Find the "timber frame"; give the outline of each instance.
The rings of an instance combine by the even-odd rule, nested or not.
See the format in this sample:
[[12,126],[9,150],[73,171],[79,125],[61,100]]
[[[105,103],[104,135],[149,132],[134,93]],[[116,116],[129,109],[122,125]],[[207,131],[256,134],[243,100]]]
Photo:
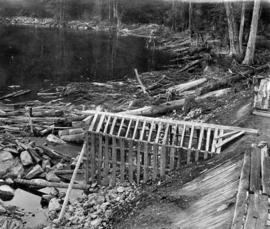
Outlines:
[[188,164],[207,159],[214,154],[218,154],[224,149],[226,144],[246,133],[253,134],[258,134],[257,130],[244,128],[211,124],[153,118],[104,112],[90,111],[85,112],[90,115],[84,122],[89,126],[86,137],[86,182],[88,182],[90,177],[92,181],[98,179],[99,181],[108,177],[114,185],[118,176],[123,182],[126,178],[131,182],[144,182],[164,176],[168,172],[181,167],[184,164]]

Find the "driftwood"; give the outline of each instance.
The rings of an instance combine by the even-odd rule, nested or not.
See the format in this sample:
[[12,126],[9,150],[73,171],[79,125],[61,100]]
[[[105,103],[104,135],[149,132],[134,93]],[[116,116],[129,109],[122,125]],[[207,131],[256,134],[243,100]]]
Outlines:
[[31,90],[19,90],[19,91],[8,94],[4,96],[0,97],[0,100],[11,98],[13,98],[23,95],[27,94],[31,92]]
[[[69,186],[69,184],[67,183],[49,182],[45,180],[41,179],[34,179],[30,180],[22,179],[14,179],[13,181],[14,183],[23,185],[32,186],[40,188],[47,187],[65,188],[68,188]],[[73,184],[72,188],[75,189],[81,189],[85,190],[89,188],[89,185],[81,184]]]
[[143,84],[141,80],[138,72],[137,69],[134,69],[135,74],[138,82],[143,92],[143,93],[148,95],[148,91],[147,93],[146,88]]
[[155,106],[148,106],[141,108],[138,109],[121,112],[119,113],[122,114],[136,115],[149,116],[153,116],[171,111],[175,109],[179,109],[179,108],[183,107],[190,98],[194,98],[194,99],[196,102],[200,102],[211,97],[220,97],[230,92],[232,90],[229,88],[225,89],[219,90],[212,92],[208,93],[199,97],[195,98],[193,96],[185,99],[176,100],[168,102]]
[[170,87],[166,90],[169,92],[177,92],[179,94],[182,92],[189,90],[198,86],[206,82],[207,80],[206,78],[203,78],[196,80],[181,84]]

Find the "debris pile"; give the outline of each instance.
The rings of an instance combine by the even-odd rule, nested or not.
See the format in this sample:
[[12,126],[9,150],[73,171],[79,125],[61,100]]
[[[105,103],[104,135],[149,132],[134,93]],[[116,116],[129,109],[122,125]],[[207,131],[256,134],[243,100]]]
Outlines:
[[[127,183],[119,184],[113,188],[109,187],[102,186],[98,186],[97,183],[93,183],[89,189],[89,194],[84,194],[73,203],[68,206],[64,217],[61,222],[62,226],[74,228],[111,228],[110,226],[113,222],[113,216],[119,212],[123,208],[127,208],[137,197],[140,192],[139,189]],[[58,214],[61,208],[61,204],[63,201],[64,196],[60,197],[51,199],[49,205],[49,217],[53,222],[57,222]]]

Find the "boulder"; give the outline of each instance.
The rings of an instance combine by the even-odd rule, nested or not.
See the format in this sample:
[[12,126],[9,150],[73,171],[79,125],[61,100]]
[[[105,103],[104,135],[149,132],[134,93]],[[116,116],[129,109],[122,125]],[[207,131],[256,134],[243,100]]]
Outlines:
[[48,210],[49,212],[53,211],[57,211],[61,210],[61,206],[58,199],[56,198],[52,198],[49,203]]
[[39,164],[35,165],[25,177],[26,179],[30,179],[35,178],[35,177],[43,172],[43,170]]
[[10,169],[14,166],[14,159],[11,153],[10,153],[6,151],[1,151],[0,154],[0,177],[4,176],[9,170]]
[[98,218],[91,221],[91,223],[92,227],[97,228],[99,225],[100,227],[100,225],[102,221],[102,219]]
[[66,142],[56,136],[52,134],[51,134],[47,136],[46,140],[49,142],[57,144],[66,144]]
[[32,165],[33,163],[32,157],[31,156],[28,151],[22,151],[20,155],[20,157],[21,161],[24,166]]
[[14,189],[7,185],[1,185],[0,188],[0,198],[3,200],[8,201],[6,200],[11,200],[14,196],[15,192]]
[[19,158],[16,158],[14,161],[13,166],[10,168],[5,176],[6,177],[16,178],[20,178],[23,174],[24,173],[24,169],[22,163],[21,163]]

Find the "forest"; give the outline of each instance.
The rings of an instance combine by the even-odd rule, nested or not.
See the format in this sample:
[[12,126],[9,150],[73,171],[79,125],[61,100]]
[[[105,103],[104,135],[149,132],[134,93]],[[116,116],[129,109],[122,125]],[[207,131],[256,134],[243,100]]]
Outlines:
[[269,212],[270,182],[270,132],[270,112],[269,108],[270,84],[270,2],[266,0],[74,0],[0,0],[0,228],[11,229],[91,228],[142,229],[187,228],[232,229],[267,228],[270,224]]

